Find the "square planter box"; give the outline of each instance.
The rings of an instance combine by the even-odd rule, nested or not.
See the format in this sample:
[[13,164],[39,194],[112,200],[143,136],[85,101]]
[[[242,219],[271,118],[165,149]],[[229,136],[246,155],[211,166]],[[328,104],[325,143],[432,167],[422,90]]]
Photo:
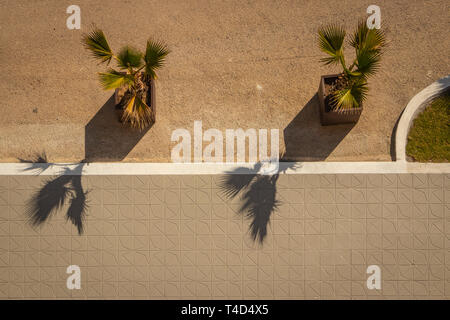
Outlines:
[[339,74],[333,74],[331,75],[326,75],[322,76],[320,81],[318,93],[319,99],[319,105],[321,124],[324,125],[342,124],[349,123],[355,123],[359,120],[362,110],[362,104],[360,107],[352,109],[351,111],[341,112],[334,111],[329,108],[326,100],[325,87],[326,85],[330,85],[338,78]]

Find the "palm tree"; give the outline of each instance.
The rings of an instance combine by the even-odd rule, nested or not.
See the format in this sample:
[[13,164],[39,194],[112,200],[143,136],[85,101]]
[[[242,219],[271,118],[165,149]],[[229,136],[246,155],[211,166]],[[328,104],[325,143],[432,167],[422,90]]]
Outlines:
[[165,59],[170,52],[166,45],[162,42],[149,39],[144,53],[130,46],[126,46],[120,49],[117,55],[113,53],[102,30],[95,28],[89,33],[83,35],[82,41],[85,47],[92,53],[93,57],[108,65],[114,59],[119,70],[109,68],[107,72],[99,73],[101,84],[105,90],[117,89],[122,88],[126,90],[124,95],[119,105],[123,110],[122,121],[128,123],[135,128],[142,129],[155,121],[154,108],[146,103],[151,81],[157,78],[156,71],[164,65]]
[[337,64],[342,66],[343,72],[333,86],[330,101],[335,111],[348,111],[354,108],[358,108],[367,96],[368,91],[367,78],[378,71],[380,60],[386,45],[385,34],[381,29],[369,29],[364,21],[361,21],[357,27],[349,42],[350,46],[355,49],[355,58],[351,65],[347,68],[344,55],[344,42],[346,31],[340,26],[336,24],[328,25],[319,29],[318,34],[319,48],[329,56],[321,59],[321,61],[324,65]]

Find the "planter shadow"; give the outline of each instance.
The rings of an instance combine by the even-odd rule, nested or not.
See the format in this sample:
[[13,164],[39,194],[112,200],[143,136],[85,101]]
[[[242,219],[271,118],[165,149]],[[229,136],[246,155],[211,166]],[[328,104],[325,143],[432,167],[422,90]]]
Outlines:
[[284,130],[285,152],[282,161],[316,161],[325,160],[337,146],[353,128],[355,124],[345,124],[329,126],[322,126],[320,122],[319,105],[319,98],[317,92],[288,125]]
[[97,162],[102,161],[106,162],[119,161],[123,160],[149,130],[151,126],[139,131],[121,123],[118,119],[115,107],[114,94],[100,109],[94,117],[89,122],[85,127],[85,162]]

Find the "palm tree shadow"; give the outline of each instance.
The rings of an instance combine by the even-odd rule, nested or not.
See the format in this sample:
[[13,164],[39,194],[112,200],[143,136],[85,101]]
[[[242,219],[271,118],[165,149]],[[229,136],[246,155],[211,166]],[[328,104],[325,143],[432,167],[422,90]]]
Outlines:
[[249,231],[252,239],[262,244],[267,234],[267,229],[271,216],[281,205],[281,201],[277,199],[277,182],[279,177],[279,173],[295,167],[295,163],[280,163],[280,169],[277,174],[269,175],[260,175],[258,173],[262,165],[259,161],[252,169],[241,167],[228,172],[221,179],[219,184],[222,192],[229,200],[239,196],[241,200],[241,204],[239,208],[239,213],[243,215],[250,220]]
[[[84,230],[84,221],[88,210],[87,197],[88,191],[84,191],[81,180],[82,172],[85,163],[81,162],[73,168],[68,167],[64,167],[61,174],[56,178],[47,180],[41,188],[27,201],[26,208],[26,213],[32,226],[36,227],[41,225],[50,219],[58,211],[62,209],[67,202],[69,205],[66,214],[66,220],[69,220],[77,229],[80,236]],[[46,160],[46,157],[38,157],[33,160],[28,160],[18,159],[24,163],[30,163],[30,166],[24,169],[24,171],[33,171],[42,172],[54,164],[39,162],[33,162],[37,159]]]
[[355,124],[346,124],[330,126],[322,126],[319,120],[319,99],[316,93],[289,124],[284,130],[284,136],[285,148],[284,153],[280,158],[280,170],[275,175],[257,175],[262,163],[257,163],[252,170],[242,167],[226,173],[220,182],[221,191],[228,199],[241,198],[239,213],[244,215],[250,222],[249,230],[252,239],[262,244],[267,234],[267,227],[270,222],[270,216],[281,206],[281,201],[277,199],[277,184],[279,173],[295,166],[295,161],[325,160],[353,128]]
[[44,171],[50,167],[51,165],[48,161],[46,154],[44,150],[42,153],[37,153],[30,159],[24,159],[18,158],[19,162],[22,163],[27,163],[31,164],[26,168],[22,170],[24,171],[30,171],[34,172],[38,174]]

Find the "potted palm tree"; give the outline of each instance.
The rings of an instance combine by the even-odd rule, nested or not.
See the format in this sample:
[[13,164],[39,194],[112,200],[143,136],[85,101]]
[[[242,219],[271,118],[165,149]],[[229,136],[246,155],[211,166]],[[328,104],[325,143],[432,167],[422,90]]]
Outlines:
[[320,82],[319,88],[320,116],[322,125],[326,125],[346,123],[356,123],[361,115],[363,106],[363,102],[366,98],[368,93],[368,88],[367,81],[368,77],[376,73],[378,69],[383,50],[386,44],[384,32],[380,29],[369,29],[363,20],[358,25],[356,30],[349,41],[350,46],[355,49],[355,58],[349,67],[347,67],[344,55],[344,40],[347,32],[341,26],[334,24],[328,25],[320,28],[318,32],[318,41],[320,50],[329,55],[320,60],[326,65],[336,64],[341,66],[344,70],[339,74],[334,74],[322,76]]
[[115,102],[120,121],[140,130],[155,123],[155,79],[157,78],[156,71],[163,66],[166,57],[170,51],[164,43],[159,41],[147,40],[146,49],[144,53],[132,47],[128,46],[121,48],[117,55],[113,53],[102,30],[95,28],[89,33],[83,35],[82,41],[86,49],[90,51],[95,58],[108,65],[114,59],[119,70],[109,68],[107,72],[99,73],[100,82],[105,90],[115,89]]

